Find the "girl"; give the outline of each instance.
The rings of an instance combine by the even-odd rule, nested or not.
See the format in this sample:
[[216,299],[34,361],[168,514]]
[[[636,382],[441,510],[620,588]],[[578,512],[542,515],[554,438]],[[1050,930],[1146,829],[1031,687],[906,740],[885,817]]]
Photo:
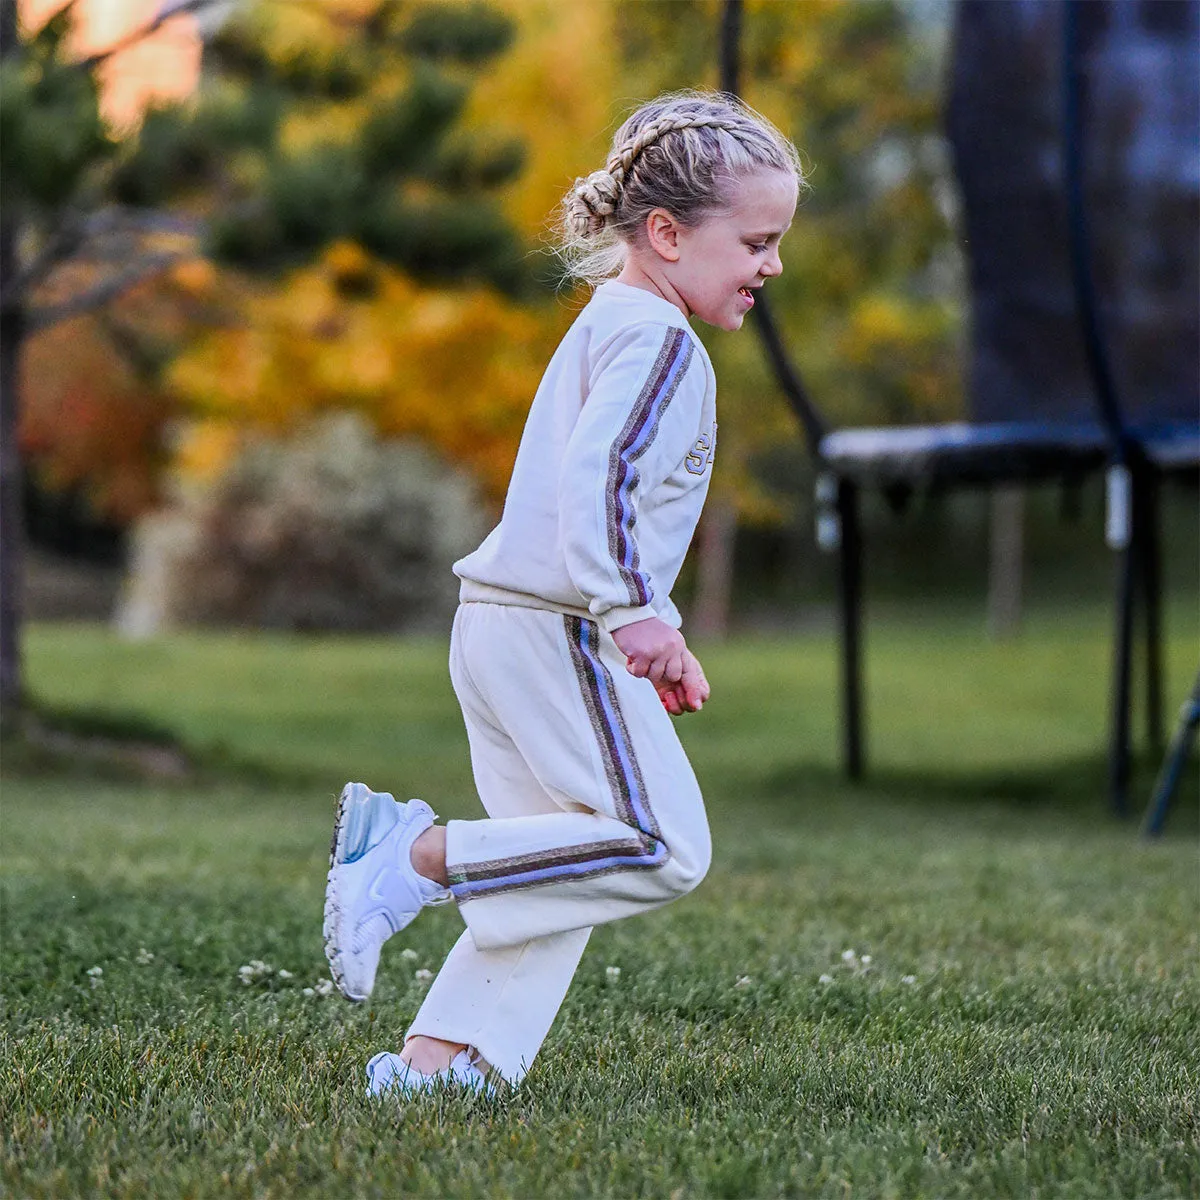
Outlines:
[[699,710],[709,696],[708,682],[684,639],[670,594],[700,514],[716,449],[715,380],[707,353],[687,322],[693,316],[725,330],[738,330],[765,280],[780,273],[779,244],[793,217],[802,174],[796,150],[769,122],[730,96],[694,92],[663,96],[639,108],[617,131],[606,167],[577,182],[564,201],[564,252],[573,275],[599,285],[554,354],[530,409],[500,524],[476,551],[455,565],[462,595],[451,638],[450,670],[467,726],[475,782],[488,818],[437,825],[430,806],[348,784],[338,802],[325,907],[325,944],[334,979],[347,998],[362,1001],[371,991],[382,945],[428,905],[456,900],[467,927],[433,983],[399,1053],[378,1054],[368,1063],[369,1093],[421,1091],[442,1080],[481,1090],[522,1080],[562,1003],[593,925],[651,909],[692,891],[710,865],[710,841],[701,794],[668,717]]

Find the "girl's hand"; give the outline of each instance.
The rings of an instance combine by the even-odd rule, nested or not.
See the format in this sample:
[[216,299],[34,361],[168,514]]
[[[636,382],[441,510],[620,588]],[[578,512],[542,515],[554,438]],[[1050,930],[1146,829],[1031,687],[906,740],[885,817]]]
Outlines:
[[615,644],[627,658],[627,671],[636,677],[649,679],[661,693],[663,685],[680,685],[684,670],[683,663],[686,645],[683,635],[659,618],[649,618],[619,628],[612,634]]
[[700,663],[688,648],[682,634],[656,617],[619,628],[613,635],[614,642],[627,659],[627,670],[636,677],[649,679],[654,685],[667,712],[674,716],[699,711],[710,694],[710,688]]
[[685,649],[683,659],[683,674],[679,683],[660,685],[657,690],[664,707],[670,715],[676,716],[699,711],[710,695],[710,688],[700,663],[690,651]]

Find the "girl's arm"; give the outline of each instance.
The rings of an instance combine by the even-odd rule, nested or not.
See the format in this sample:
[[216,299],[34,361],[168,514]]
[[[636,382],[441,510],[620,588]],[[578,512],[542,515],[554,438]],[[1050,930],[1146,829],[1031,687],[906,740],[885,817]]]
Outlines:
[[[665,480],[691,449],[706,388],[705,371],[688,332],[673,326],[646,323],[624,329],[606,348],[589,382],[588,395],[565,452],[559,486],[560,526],[567,569],[593,617],[609,632],[653,619],[677,638],[676,655],[682,650],[682,637],[657,617],[668,597],[657,595],[650,567],[642,558],[638,542],[637,514],[644,497]],[[665,644],[651,658],[665,669],[673,656]]]

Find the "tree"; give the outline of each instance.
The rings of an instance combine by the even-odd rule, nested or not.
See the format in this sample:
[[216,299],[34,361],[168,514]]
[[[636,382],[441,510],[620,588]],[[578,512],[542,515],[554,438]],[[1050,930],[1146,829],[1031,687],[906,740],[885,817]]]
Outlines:
[[[530,271],[548,286],[515,304],[492,288],[446,287],[435,276],[416,281],[389,268],[359,242],[341,240],[306,267],[254,281],[227,271],[220,278],[234,321],[187,346],[168,372],[169,392],[199,419],[191,422],[175,464],[184,476],[213,475],[258,433],[287,433],[316,413],[341,407],[361,413],[383,437],[416,436],[474,475],[494,505],[503,496],[528,406],[543,368],[581,298],[554,295],[555,269],[547,255],[530,255]],[[615,85],[611,4],[565,6],[552,0],[498,0],[514,25],[512,46],[474,78],[462,121],[463,136],[478,145],[523,146],[523,170],[496,195],[505,214],[530,242],[544,239],[549,216],[570,180],[606,151]]]
[[[520,146],[474,142],[456,129],[472,67],[503,50],[512,35],[509,21],[482,5],[407,5],[386,0],[329,0],[327,4],[264,3],[221,25],[209,46],[209,69],[196,101],[151,110],[137,131],[122,136],[104,125],[97,76],[116,48],[82,57],[70,53],[71,3],[39,29],[20,35],[15,0],[0,0],[0,276],[0,440],[0,710],[6,723],[19,713],[23,698],[20,649],[21,521],[18,370],[23,345],[31,333],[101,305],[201,248],[262,274],[304,262],[333,240],[351,240],[416,275],[463,280],[483,278],[512,292],[528,285],[518,239],[488,194],[520,168]],[[131,45],[173,19],[216,11],[216,0],[177,0],[120,44]],[[81,289],[70,286],[82,264],[95,274]]]

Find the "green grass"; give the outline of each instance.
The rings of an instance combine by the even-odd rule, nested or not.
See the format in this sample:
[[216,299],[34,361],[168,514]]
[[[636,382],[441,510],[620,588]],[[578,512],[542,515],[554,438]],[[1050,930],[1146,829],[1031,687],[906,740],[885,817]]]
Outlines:
[[[680,726],[709,801],[717,859],[702,889],[676,906],[598,930],[540,1059],[518,1094],[496,1102],[445,1096],[424,1104],[371,1103],[363,1096],[365,1058],[397,1042],[422,993],[416,969],[434,969],[461,925],[453,909],[430,911],[387,951],[376,995],[366,1006],[303,992],[325,976],[319,918],[333,794],[350,775],[431,800],[445,816],[473,812],[465,741],[438,642],[191,635],[132,645],[90,628],[35,628],[29,641],[29,677],[42,704],[178,734],[205,768],[187,785],[94,779],[6,754],[2,812],[3,1008],[0,1014],[0,1193],[16,1196],[705,1196],[1166,1197],[1200,1195],[1200,964],[1196,777],[1191,771],[1164,840],[1148,845],[1108,814],[1103,792],[1108,627],[1103,612],[1041,613],[1012,644],[986,644],[972,622],[936,614],[877,622],[870,627],[871,778],[852,787],[838,777],[832,642],[825,635],[745,639],[704,651],[714,702]],[[1185,606],[1171,613],[1168,673],[1171,708],[1187,689],[1197,658],[1196,616]],[[237,970],[255,958],[275,970],[245,986]],[[1143,806],[1155,763],[1143,760],[1134,794]]]

